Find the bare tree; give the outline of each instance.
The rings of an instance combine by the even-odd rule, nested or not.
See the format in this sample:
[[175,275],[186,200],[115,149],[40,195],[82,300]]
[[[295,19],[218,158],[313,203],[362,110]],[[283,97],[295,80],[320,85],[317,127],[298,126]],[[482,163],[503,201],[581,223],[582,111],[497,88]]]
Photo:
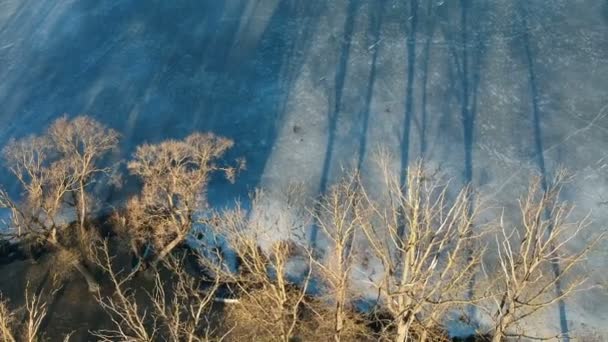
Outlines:
[[[230,285],[239,296],[237,302],[227,307],[227,321],[234,323],[235,328],[229,335],[231,339],[242,340],[290,341],[294,338],[308,335],[313,330],[309,324],[312,320],[302,319],[307,308],[307,291],[311,277],[312,261],[309,254],[298,245],[298,233],[303,224],[298,216],[294,218],[280,210],[271,212],[259,204],[262,196],[259,192],[253,201],[253,206],[258,211],[250,216],[238,204],[236,208],[219,213],[206,222],[217,234],[226,240],[227,248],[236,255],[238,261],[237,270],[226,267],[227,262],[221,263],[210,262],[207,266],[223,282]],[[225,261],[223,253],[219,249],[217,259]]]
[[187,273],[184,267],[184,259],[165,258],[164,264],[171,272],[171,276],[166,279],[156,270],[154,276],[154,283],[152,291],[138,294],[130,285],[136,273],[126,273],[116,269],[114,258],[110,255],[107,240],[100,249],[98,264],[108,276],[112,285],[112,295],[104,296],[99,293],[97,299],[101,306],[111,318],[114,328],[91,332],[102,341],[180,341],[196,342],[211,341],[222,341],[224,336],[217,337],[209,319],[214,297],[219,285],[217,280],[204,285],[202,280]]
[[[12,141],[4,148],[3,152],[8,168],[17,179],[23,191],[21,200],[13,200],[6,191],[0,189],[0,205],[11,210],[12,214],[8,229],[13,238],[28,242],[32,245],[47,245],[61,252],[63,256],[70,254],[74,256],[71,263],[86,279],[92,292],[96,291],[97,285],[84,263],[89,254],[89,249],[96,232],[85,231],[84,225],[89,213],[87,209],[88,188],[98,175],[109,170],[98,166],[99,159],[117,144],[117,134],[112,130],[89,118],[79,116],[71,121],[64,117],[56,121],[47,132],[39,136],[32,136]],[[69,227],[70,208],[74,208],[80,229],[77,234],[67,234]]]
[[363,320],[355,318],[356,314],[352,305],[358,295],[352,288],[352,273],[357,261],[356,241],[361,228],[362,208],[362,195],[358,175],[353,174],[346,177],[331,188],[329,192],[322,197],[311,212],[317,226],[327,240],[327,254],[321,257],[312,252],[314,265],[318,268],[325,285],[326,296],[333,306],[327,310],[331,317],[327,317],[331,322],[331,337],[335,341],[360,339],[366,329],[362,325]]
[[219,171],[224,172],[229,180],[233,181],[238,168],[221,166],[216,163],[233,144],[231,140],[211,134],[195,133],[180,141],[170,140],[153,145],[144,145],[137,148],[133,159],[128,165],[130,172],[142,180],[143,186],[141,193],[128,202],[126,219],[127,231],[131,239],[137,243],[133,247],[139,250],[139,246],[151,243],[155,251],[154,264],[165,258],[171,251],[186,239],[197,216],[202,215],[207,207],[206,191],[211,174]]
[[498,270],[498,274],[490,273],[490,287],[493,300],[488,312],[494,320],[493,341],[497,342],[508,336],[543,338],[530,336],[521,330],[520,323],[539,311],[570,296],[586,282],[587,276],[577,276],[572,273],[593,247],[604,238],[604,233],[594,236],[592,240],[577,249],[570,245],[573,239],[580,238],[582,233],[590,224],[588,217],[578,220],[572,218],[573,207],[561,201],[559,197],[566,175],[561,171],[550,186],[544,191],[539,178],[532,182],[528,194],[519,201],[521,217],[520,227],[514,228],[501,224],[496,241],[496,250],[498,254],[498,265],[488,268]]
[[377,199],[372,199],[370,194],[364,191],[365,199],[369,212],[362,221],[363,231],[375,259],[381,266],[380,279],[374,279],[382,302],[393,317],[394,340],[399,342],[415,340],[425,341],[435,331],[447,310],[455,305],[470,303],[466,290],[471,275],[479,264],[482,249],[477,248],[475,252],[471,251],[476,239],[472,227],[479,207],[471,202],[471,191],[464,189],[451,199],[446,184],[423,168],[421,164],[408,168],[407,184],[402,188],[398,178],[388,170],[387,158],[381,158],[381,164],[386,182],[386,192]]
[[85,116],[80,116],[70,120],[65,116],[54,122],[48,131],[48,135],[54,149],[60,154],[63,161],[70,164],[71,176],[75,182],[72,186],[71,193],[73,204],[76,208],[76,214],[81,232],[84,232],[90,204],[88,189],[99,174],[108,174],[112,169],[108,167],[101,167],[98,162],[105,154],[117,147],[119,136],[115,130],[108,128],[92,118]]

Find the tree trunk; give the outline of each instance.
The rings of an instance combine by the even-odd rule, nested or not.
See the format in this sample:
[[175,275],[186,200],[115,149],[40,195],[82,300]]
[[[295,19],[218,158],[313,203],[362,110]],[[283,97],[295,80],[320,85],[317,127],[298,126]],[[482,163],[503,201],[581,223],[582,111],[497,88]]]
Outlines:
[[494,332],[494,336],[492,338],[492,342],[501,342],[502,340],[502,331],[498,331],[500,330],[498,329]]
[[437,322],[438,320],[438,316],[440,315],[438,311],[434,311],[430,316],[428,319],[426,324],[424,325],[423,330],[419,339],[419,342],[426,342],[429,337],[429,333],[430,329],[432,329],[434,323],[432,322]]
[[428,338],[428,330],[426,329],[424,330],[423,330],[420,337],[419,342],[426,342],[426,341]]
[[169,254],[175,248],[184,240],[185,236],[180,234],[173,240],[168,244],[158,253],[156,255],[152,262],[152,266],[155,266]]
[[137,248],[132,242],[133,257],[134,259],[132,265],[132,272],[139,272],[141,268],[146,266],[146,262],[152,250],[151,243],[146,243],[145,248],[142,254],[139,248]]
[[497,322],[493,332],[492,342],[501,342],[504,334],[507,330],[509,326],[512,321],[511,306],[506,304],[511,302],[507,300],[507,296],[506,293],[501,301],[500,309],[496,313]]
[[99,285],[92,275],[82,262],[78,261],[74,262],[73,266],[79,271],[86,281],[89,289],[89,292],[93,293],[97,293],[100,287]]
[[342,303],[339,301],[336,306],[335,322],[334,341],[336,342],[340,342],[344,323],[343,314]]
[[397,334],[395,338],[395,342],[404,342],[407,340],[409,332],[408,326],[407,322],[401,320],[398,324],[397,330]]
[[79,214],[80,223],[79,221],[80,227],[80,231],[84,237],[85,227],[86,212],[85,193],[84,184],[81,180],[80,185],[80,198],[79,203],[80,209],[79,207],[80,215]]
[[[397,327],[397,334],[395,338],[395,342],[403,342],[410,341],[411,326],[415,318],[415,314],[410,311],[403,316],[398,320]],[[411,301],[411,298],[406,301]]]
[[50,234],[48,238],[53,245],[58,245],[57,232],[57,228],[55,227],[54,226],[51,230]]
[[510,317],[508,316],[500,319],[497,323],[495,328],[493,332],[492,341],[493,342],[500,342],[503,340],[503,336],[507,330],[510,321]]
[[[78,270],[84,278],[89,288],[89,292],[94,293],[98,291],[100,287],[99,285],[93,276],[83,263],[82,261],[78,260],[72,263],[72,266]],[[56,234],[57,234],[56,228],[53,228],[51,235],[46,239],[47,243],[51,244],[54,248],[62,250],[68,250],[60,244],[57,240]]]

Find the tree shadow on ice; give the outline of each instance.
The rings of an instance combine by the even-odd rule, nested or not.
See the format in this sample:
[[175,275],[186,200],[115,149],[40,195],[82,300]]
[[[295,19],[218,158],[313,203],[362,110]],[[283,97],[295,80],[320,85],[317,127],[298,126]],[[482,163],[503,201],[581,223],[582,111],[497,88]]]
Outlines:
[[[535,65],[535,58],[531,43],[530,26],[528,20],[531,11],[526,1],[518,1],[517,7],[520,21],[523,28],[523,32],[521,36],[521,43],[523,48],[524,58],[527,69],[527,81],[529,86],[531,105],[531,123],[533,130],[533,142],[536,162],[541,179],[540,179],[542,190],[547,192],[550,176],[546,166],[545,157],[545,149],[543,141],[543,129],[542,114],[539,102],[540,96],[539,82]],[[558,300],[559,323],[563,341],[570,341],[569,335],[568,316],[565,302],[562,300]],[[560,279],[556,279],[555,286],[556,296],[563,296],[563,290]],[[560,273],[560,266],[557,262],[553,262],[552,265],[553,276],[557,278]],[[543,215],[548,220],[551,214],[549,208],[545,208]]]
[[[447,44],[447,70],[448,90],[445,97],[446,109],[437,133],[458,141],[444,141],[452,153],[455,148],[462,145],[462,185],[467,186],[474,184],[474,156],[476,124],[478,108],[478,96],[481,76],[489,41],[488,33],[490,24],[487,19],[490,5],[487,1],[477,2],[468,0],[447,4],[439,10],[440,21],[439,26]],[[468,286],[468,297],[473,298],[477,280],[473,276]],[[474,194],[470,192],[468,206],[469,214],[473,209],[475,198]],[[475,319],[477,312],[475,307],[471,306],[468,313],[471,318]],[[458,133],[451,127],[459,127],[462,133]]]
[[361,171],[367,152],[368,147],[367,136],[369,128],[369,120],[372,113],[372,101],[377,78],[377,68],[379,53],[381,49],[383,16],[386,4],[386,0],[377,0],[377,6],[370,6],[370,32],[372,40],[372,44],[367,49],[371,51],[370,66],[365,92],[363,109],[361,115],[361,132],[359,142],[359,146],[357,155],[356,170]]
[[[339,42],[339,48],[335,73],[333,83],[333,92],[328,96],[327,117],[327,142],[322,165],[318,193],[323,194],[327,191],[331,169],[333,159],[337,125],[343,108],[343,97],[346,86],[346,79],[351,56],[351,51],[355,29],[355,21],[358,14],[361,0],[348,0],[345,19],[341,36],[338,40]],[[318,229],[317,225],[313,225],[311,229],[309,240],[312,249],[316,248]]]
[[410,140],[410,134],[412,121],[414,114],[414,86],[416,67],[416,53],[419,16],[419,4],[417,0],[412,0],[410,4],[407,35],[406,39],[407,57],[406,91],[405,98],[405,113],[400,142],[401,153],[400,182],[401,188],[404,188],[408,175]]

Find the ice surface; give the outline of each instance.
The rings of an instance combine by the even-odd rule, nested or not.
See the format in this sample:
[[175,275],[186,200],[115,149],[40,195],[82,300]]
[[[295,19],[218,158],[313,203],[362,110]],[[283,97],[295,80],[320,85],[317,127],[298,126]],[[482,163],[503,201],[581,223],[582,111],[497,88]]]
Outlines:
[[[501,202],[523,191],[530,173],[539,172],[549,179],[561,165],[578,174],[575,183],[568,186],[567,199],[576,203],[581,213],[591,210],[598,229],[608,220],[608,2],[601,0],[504,1],[500,0],[401,1],[393,0],[263,0],[102,1],[0,0],[0,142],[39,131],[61,114],[87,113],[123,133],[122,158],[141,142],[183,137],[195,130],[211,131],[233,138],[237,144],[230,157],[245,156],[249,167],[234,186],[217,179],[209,193],[214,204],[223,205],[257,187],[278,188],[296,180],[306,185],[310,195],[324,191],[340,174],[342,166],[360,166],[370,183],[374,183],[373,152],[380,144],[392,151],[396,170],[419,157],[430,160],[464,183],[469,181]],[[559,329],[560,320],[569,322],[569,329],[596,329],[607,339],[608,301],[605,290],[587,292],[566,305],[565,316],[559,317],[557,309],[547,313],[539,330]],[[606,256],[602,252],[589,260],[595,282],[606,273]],[[10,185],[10,178],[3,172],[0,180]]]

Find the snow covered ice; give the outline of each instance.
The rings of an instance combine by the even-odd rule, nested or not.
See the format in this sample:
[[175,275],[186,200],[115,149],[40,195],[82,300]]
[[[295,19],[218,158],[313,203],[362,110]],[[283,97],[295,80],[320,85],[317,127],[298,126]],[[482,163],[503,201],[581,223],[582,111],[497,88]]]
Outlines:
[[[419,158],[425,158],[463,183],[470,182],[498,202],[512,200],[525,189],[528,177],[536,172],[549,179],[561,165],[577,175],[574,182],[567,187],[566,199],[576,204],[580,216],[590,211],[599,231],[608,221],[608,2],[600,0],[505,1],[495,0],[403,1],[389,0],[274,0],[96,1],[4,0],[0,2],[0,142],[38,132],[62,114],[87,114],[122,132],[123,147],[116,159],[129,155],[137,144],[184,137],[194,130],[209,131],[234,139],[236,143],[228,158],[245,157],[249,166],[234,185],[216,179],[209,192],[213,205],[226,205],[257,187],[279,188],[297,180],[311,196],[323,191],[341,174],[342,167],[360,166],[367,182],[375,182],[372,158],[377,146],[384,146],[394,155],[393,166],[396,170]],[[555,333],[567,322],[568,330],[593,330],[608,340],[608,297],[603,289],[588,290],[567,302],[560,318],[559,308],[546,312],[537,330]],[[606,283],[606,256],[603,250],[588,261],[593,283]],[[6,185],[11,178],[3,171],[0,178]]]

